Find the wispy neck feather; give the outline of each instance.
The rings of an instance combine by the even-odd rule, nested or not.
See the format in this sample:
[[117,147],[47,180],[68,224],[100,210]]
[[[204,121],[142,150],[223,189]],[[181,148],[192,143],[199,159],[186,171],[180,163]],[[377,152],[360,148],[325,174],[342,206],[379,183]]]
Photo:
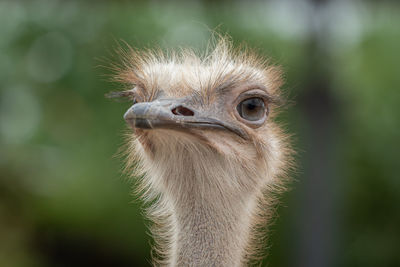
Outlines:
[[189,140],[180,140],[173,143],[160,139],[153,156],[143,156],[143,151],[137,151],[141,157],[142,168],[145,173],[143,181],[147,192],[147,197],[152,196],[157,198],[157,202],[150,207],[150,212],[157,224],[164,229],[155,229],[155,234],[159,239],[159,253],[163,254],[164,264],[171,266],[241,266],[249,257],[249,245],[252,240],[251,235],[256,223],[255,218],[259,216],[259,203],[262,198],[262,189],[268,179],[269,172],[260,171],[260,167],[256,168],[253,162],[243,162],[239,160],[221,155],[211,148]]

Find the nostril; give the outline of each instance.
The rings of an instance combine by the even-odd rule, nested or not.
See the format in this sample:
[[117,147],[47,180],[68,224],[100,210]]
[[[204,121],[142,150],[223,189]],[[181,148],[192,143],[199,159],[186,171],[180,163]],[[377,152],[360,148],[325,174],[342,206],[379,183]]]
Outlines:
[[182,106],[178,106],[171,110],[173,114],[183,116],[193,116],[194,114],[195,113],[191,110],[187,108]]

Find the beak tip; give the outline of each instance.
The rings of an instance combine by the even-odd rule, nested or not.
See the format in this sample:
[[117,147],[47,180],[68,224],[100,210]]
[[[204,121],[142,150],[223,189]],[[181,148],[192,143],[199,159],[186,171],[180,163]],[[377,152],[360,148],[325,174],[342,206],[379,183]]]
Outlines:
[[124,115],[123,117],[125,121],[128,121],[132,119],[131,113],[131,109],[128,109]]
[[127,110],[123,117],[126,123],[133,129],[135,128],[135,120],[133,116],[132,115],[131,108]]
[[151,123],[148,119],[142,118],[138,118],[136,117],[134,112],[133,112],[132,108],[131,108],[127,110],[123,117],[126,122],[130,127],[134,129],[137,128],[147,129],[151,129],[153,128]]

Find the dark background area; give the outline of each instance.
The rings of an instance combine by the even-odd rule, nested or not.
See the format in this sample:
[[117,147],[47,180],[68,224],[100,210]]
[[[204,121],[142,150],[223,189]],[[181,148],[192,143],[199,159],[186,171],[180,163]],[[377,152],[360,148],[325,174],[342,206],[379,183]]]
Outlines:
[[210,37],[210,28],[230,34],[237,45],[244,41],[283,67],[286,82],[283,89],[294,103],[280,118],[294,135],[298,169],[293,175],[292,190],[284,195],[275,223],[271,228],[265,266],[327,267],[334,266],[400,266],[400,207],[399,147],[400,127],[400,1],[297,1],[285,0],[263,1],[188,1],[182,2],[160,1],[141,2],[123,1],[0,1],[0,266],[150,266],[150,237],[140,208],[142,203],[131,194],[133,182],[121,174],[122,159],[114,156],[123,142],[122,134],[126,128],[122,117],[130,103],[116,103],[105,99],[103,94],[121,87],[108,81],[107,57],[112,59],[118,42],[122,40],[137,48],[157,46],[169,48],[183,45],[203,49]]

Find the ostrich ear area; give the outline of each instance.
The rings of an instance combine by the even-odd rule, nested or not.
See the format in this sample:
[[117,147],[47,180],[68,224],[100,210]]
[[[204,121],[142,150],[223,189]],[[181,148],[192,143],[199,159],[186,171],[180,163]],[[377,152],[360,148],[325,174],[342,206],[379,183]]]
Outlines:
[[206,115],[185,104],[182,100],[167,99],[165,100],[158,100],[151,102],[143,102],[132,105],[125,114],[124,117],[125,121],[134,129],[143,129],[147,130],[158,129],[170,129],[180,131],[188,132],[192,129],[216,130],[223,131],[228,131],[244,139],[248,139],[248,135],[244,130],[237,126]]

